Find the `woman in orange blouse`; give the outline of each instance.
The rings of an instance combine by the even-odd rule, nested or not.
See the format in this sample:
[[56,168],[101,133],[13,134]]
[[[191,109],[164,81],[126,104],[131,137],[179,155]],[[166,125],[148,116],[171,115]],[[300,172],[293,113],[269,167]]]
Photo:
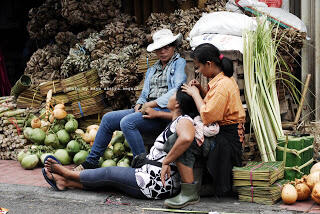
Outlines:
[[214,45],[206,43],[198,46],[192,54],[197,71],[201,73],[205,76],[212,79],[208,85],[208,89],[203,89],[197,80],[191,80],[188,85],[183,85],[183,91],[193,97],[203,122],[206,125],[217,122],[220,126],[220,133],[208,140],[214,145],[209,153],[207,164],[207,168],[212,177],[212,180],[215,187],[214,195],[225,195],[231,192],[232,186],[232,166],[241,166],[242,146],[244,134],[243,124],[245,120],[245,112],[242,106],[239,89],[235,80],[232,76],[234,71],[232,61],[222,55],[218,49]]

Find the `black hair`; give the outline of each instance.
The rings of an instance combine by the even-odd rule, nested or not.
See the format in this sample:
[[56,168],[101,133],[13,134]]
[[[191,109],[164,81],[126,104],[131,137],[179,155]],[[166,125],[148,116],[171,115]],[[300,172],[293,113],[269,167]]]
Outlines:
[[179,104],[179,107],[182,115],[188,115],[192,118],[193,118],[200,114],[199,113],[197,109],[196,105],[192,97],[193,96],[188,95],[187,93],[183,92],[181,86],[183,85],[180,85],[177,91],[176,95],[176,99]]
[[205,64],[208,61],[214,62],[217,66],[221,68],[225,75],[231,78],[234,72],[233,65],[232,61],[228,58],[224,56],[221,60],[220,57],[221,54],[218,48],[213,45],[208,43],[204,43],[196,47],[194,51],[191,53],[191,57],[194,59],[198,60],[201,64]]

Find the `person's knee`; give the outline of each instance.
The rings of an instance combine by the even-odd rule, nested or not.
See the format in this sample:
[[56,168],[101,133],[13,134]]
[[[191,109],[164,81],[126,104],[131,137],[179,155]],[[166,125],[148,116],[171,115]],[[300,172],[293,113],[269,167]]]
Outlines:
[[105,114],[104,114],[101,121],[101,124],[108,123],[113,117],[114,112],[113,114],[113,112],[109,112]]
[[121,119],[120,123],[120,127],[122,131],[135,129],[136,127],[134,119],[129,117],[125,117]]

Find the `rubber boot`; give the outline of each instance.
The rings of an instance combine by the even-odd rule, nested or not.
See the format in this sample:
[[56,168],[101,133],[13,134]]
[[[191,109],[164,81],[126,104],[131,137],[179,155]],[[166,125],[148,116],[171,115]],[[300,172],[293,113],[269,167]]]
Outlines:
[[196,163],[194,165],[193,172],[194,178],[194,182],[197,183],[197,190],[199,193],[202,185],[202,184],[203,168],[201,164],[201,162],[196,160]]
[[181,183],[181,192],[176,196],[172,198],[168,199],[167,198],[164,202],[164,205],[170,208],[182,208],[188,205],[193,204],[194,204],[200,201],[200,199],[197,188],[198,188],[198,185],[196,183],[192,184],[188,183]]

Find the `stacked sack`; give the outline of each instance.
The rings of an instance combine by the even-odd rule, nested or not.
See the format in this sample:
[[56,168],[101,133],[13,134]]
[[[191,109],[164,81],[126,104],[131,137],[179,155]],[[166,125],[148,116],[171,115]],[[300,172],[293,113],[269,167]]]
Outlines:
[[218,49],[222,51],[227,50],[238,50],[242,53],[243,49],[243,45],[242,36],[243,32],[247,30],[255,30],[257,25],[256,20],[245,15],[231,12],[222,11],[220,12],[204,13],[200,19],[196,22],[189,35],[189,39],[191,48],[193,49],[199,45],[205,43],[209,43],[215,45]]

